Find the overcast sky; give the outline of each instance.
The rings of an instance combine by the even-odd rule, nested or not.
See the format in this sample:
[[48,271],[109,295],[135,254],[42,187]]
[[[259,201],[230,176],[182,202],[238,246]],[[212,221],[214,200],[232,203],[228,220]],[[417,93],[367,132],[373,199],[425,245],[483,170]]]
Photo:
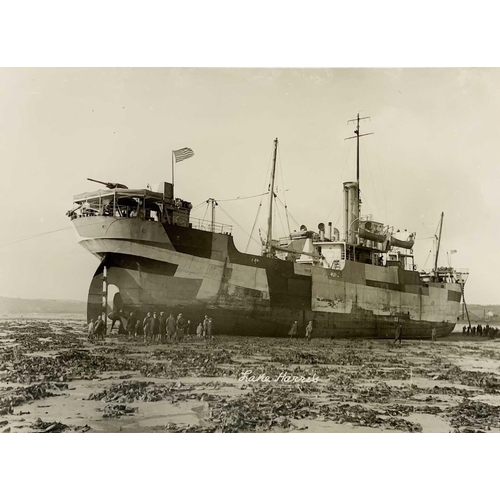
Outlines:
[[[196,205],[211,197],[222,200],[259,194],[265,191],[274,138],[279,137],[279,184],[294,220],[311,228],[330,221],[342,230],[341,211],[342,182],[355,179],[355,141],[343,141],[354,133],[354,125],[345,123],[359,112],[370,117],[360,131],[375,133],[361,140],[361,185],[364,213],[399,230],[417,231],[416,258],[419,267],[432,267],[432,240],[441,212],[445,212],[441,265],[446,263],[446,251],[457,250],[451,261],[454,267],[471,269],[465,296],[470,303],[500,303],[500,269],[494,262],[499,246],[500,216],[498,122],[500,115],[500,69],[331,70],[149,69],[0,69],[0,177],[3,190],[0,200],[0,297],[86,299],[88,287],[98,260],[79,246],[77,235],[64,213],[72,207],[72,195],[98,187],[86,180],[87,176],[139,188],[171,178],[171,150],[190,146],[196,155],[176,166],[176,194]],[[216,220],[233,224],[236,246],[244,252],[260,199],[220,202]],[[262,207],[256,228],[266,228],[267,199]],[[206,208],[200,207],[192,215],[202,219]],[[22,241],[16,240],[61,229],[52,233]],[[284,234],[278,217],[275,231]],[[242,227],[229,220],[224,210]],[[255,242],[249,250],[259,252]],[[290,219],[292,231],[298,226]]]

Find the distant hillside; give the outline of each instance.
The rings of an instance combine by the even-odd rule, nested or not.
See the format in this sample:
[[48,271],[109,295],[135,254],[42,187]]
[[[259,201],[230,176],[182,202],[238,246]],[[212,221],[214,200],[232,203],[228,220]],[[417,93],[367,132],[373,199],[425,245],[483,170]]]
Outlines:
[[63,313],[67,314],[84,313],[86,312],[86,302],[81,301],[67,300],[30,299],[0,297],[0,314],[35,313]]
[[486,311],[486,313],[491,312],[496,315],[500,315],[500,305],[483,305],[471,304],[467,304],[467,306],[469,310],[469,312],[473,312],[479,316],[483,316],[484,315],[484,311]]
[[[496,324],[500,322],[500,305],[489,305],[471,304],[467,304],[470,320],[473,322],[482,323],[488,320],[489,323],[494,323]],[[462,318],[462,305],[460,308],[460,318]]]

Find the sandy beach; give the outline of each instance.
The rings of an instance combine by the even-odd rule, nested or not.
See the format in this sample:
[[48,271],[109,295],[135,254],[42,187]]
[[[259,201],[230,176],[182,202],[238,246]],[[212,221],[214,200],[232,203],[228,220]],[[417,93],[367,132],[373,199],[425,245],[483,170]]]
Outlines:
[[337,340],[271,339],[231,336],[216,336],[213,341],[192,337],[175,344],[149,345],[115,334],[98,343],[89,343],[83,318],[71,317],[0,318],[0,432],[447,432],[497,432],[500,428],[500,343],[496,340],[469,338],[456,335],[436,342],[403,340],[401,348],[391,341],[371,340]]

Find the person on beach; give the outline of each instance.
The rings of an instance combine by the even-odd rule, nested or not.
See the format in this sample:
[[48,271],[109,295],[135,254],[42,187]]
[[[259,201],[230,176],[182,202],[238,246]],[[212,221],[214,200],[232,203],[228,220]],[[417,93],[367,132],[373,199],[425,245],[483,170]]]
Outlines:
[[146,343],[149,337],[150,338],[151,337],[152,327],[152,319],[151,314],[149,311],[144,319],[143,324],[144,339],[144,343]]
[[203,322],[203,336],[206,337],[207,335],[208,325],[209,319],[207,315],[205,315]]
[[310,320],[307,326],[306,325],[306,329],[305,336],[306,340],[310,342],[312,338],[313,326],[313,322],[311,321]]
[[203,333],[203,326],[200,322],[196,329],[197,338],[198,337],[202,337]]
[[88,325],[88,337],[89,341],[93,341],[94,340],[94,336],[95,330],[94,319],[93,321],[92,317]]
[[176,328],[176,321],[173,315],[173,313],[170,313],[169,316],[166,321],[167,342],[173,341],[175,340]]
[[186,328],[187,322],[182,313],[179,313],[177,320],[176,338],[181,342],[185,334],[185,330]]
[[151,323],[151,341],[153,344],[156,340],[159,341],[159,331],[160,333],[159,324],[159,319],[156,312],[154,312],[153,315]]
[[165,342],[166,323],[166,319],[164,315],[164,312],[160,312],[159,321],[159,331],[158,342],[162,344]]
[[290,330],[288,334],[290,337],[291,340],[296,334],[297,336],[298,330],[298,321],[295,321],[292,325]]
[[213,337],[213,323],[212,318],[208,318],[207,327],[207,337],[208,339],[212,339]]
[[104,323],[101,317],[99,316],[95,324],[95,331],[94,329],[96,341],[97,340],[104,340]]
[[394,345],[399,341],[399,345],[401,345],[403,330],[402,324],[398,323],[396,326],[395,336]]
[[436,339],[436,329],[434,326],[431,331],[431,340],[434,342]]

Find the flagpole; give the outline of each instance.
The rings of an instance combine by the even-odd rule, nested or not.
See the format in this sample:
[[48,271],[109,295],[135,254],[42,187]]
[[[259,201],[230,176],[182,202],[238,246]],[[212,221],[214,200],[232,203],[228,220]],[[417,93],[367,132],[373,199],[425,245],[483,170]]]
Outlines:
[[174,199],[174,153],[172,150],[172,196]]

